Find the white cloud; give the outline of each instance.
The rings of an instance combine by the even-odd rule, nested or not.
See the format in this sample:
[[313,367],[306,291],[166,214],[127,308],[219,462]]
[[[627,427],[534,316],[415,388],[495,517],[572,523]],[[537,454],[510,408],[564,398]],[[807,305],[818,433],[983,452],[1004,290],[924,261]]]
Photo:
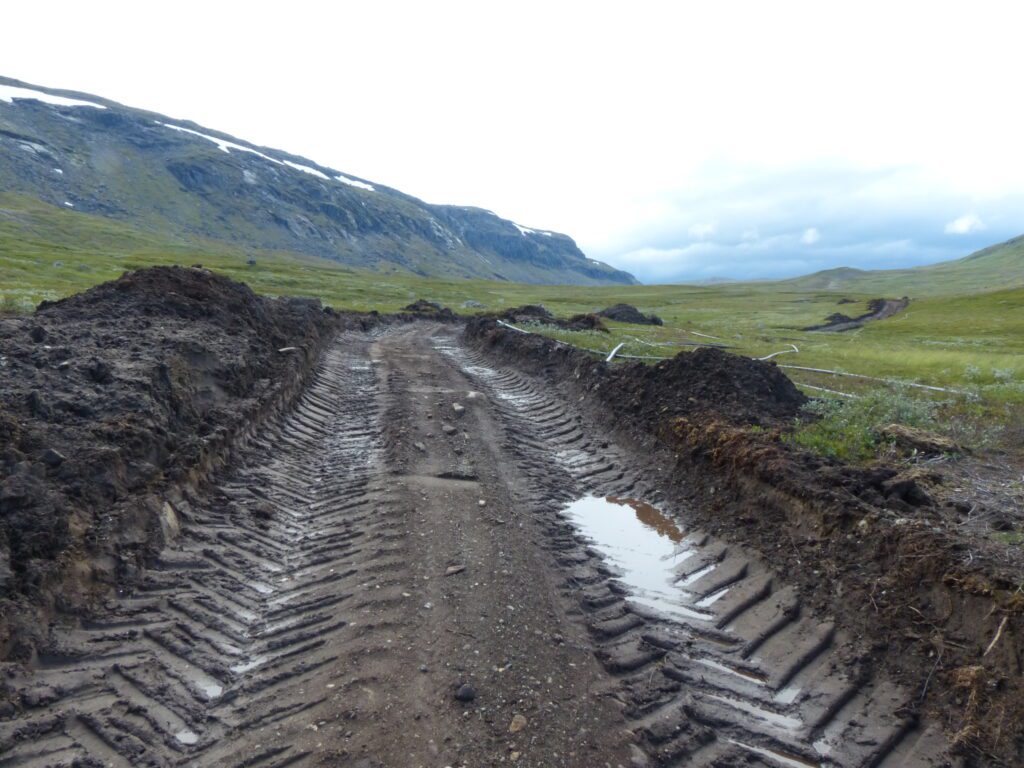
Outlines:
[[803,233],[801,237],[801,242],[806,245],[812,245],[820,241],[821,237],[820,233],[817,229],[812,227],[813,228],[807,228]]
[[[957,4],[928,4],[928,35],[921,35],[921,4],[865,0],[856,7],[802,0],[784,3],[638,3],[625,15],[613,4],[524,0],[513,5],[455,1],[439,4],[394,0],[357,4],[282,4],[255,0],[239,15],[232,4],[179,0],[172,15],[153,5],[126,12],[96,10],[124,3],[9,3],[3,12],[8,29],[46,30],[49,55],[40,55],[38,35],[8,35],[0,49],[0,72],[30,82],[93,93],[234,135],[248,142],[311,157],[347,177],[369,178],[431,202],[476,205],[538,230],[567,232],[591,256],[626,266],[625,255],[647,247],[670,250],[679,244],[720,242],[723,250],[699,256],[709,267],[727,269],[737,260],[744,232],[760,231],[760,241],[785,236],[777,247],[815,256],[839,243],[912,237],[922,253],[924,233],[962,251],[1020,233],[1020,216],[1007,202],[1024,196],[1024,152],[1019,152],[1024,101],[1006,96],[1019,91],[1019,31],[1024,25],[1024,4],[1005,1],[986,4],[986,13],[964,14]],[[807,176],[773,184],[781,172],[832,167],[875,175],[875,183],[828,187]],[[305,29],[346,30],[344,46],[310,45],[307,35],[281,35],[282,28],[298,24]],[[972,209],[988,226],[957,237],[942,235],[946,221]],[[443,98],[422,82],[453,82],[474,99]],[[811,247],[799,243],[807,220],[829,236]],[[360,71],[345,83],[344,98],[333,98],[337,71]],[[509,109],[509,94],[529,94],[529,109]],[[924,213],[915,219],[898,211],[909,199]],[[180,56],[182,38],[205,56]],[[751,129],[751,115],[778,115]],[[755,267],[734,266],[732,274],[753,274]],[[251,56],[252,50],[275,50],[276,56]],[[844,256],[857,266],[861,247]],[[163,35],[139,34],[158,23]],[[715,222],[713,233],[688,229]],[[949,56],[950,39],[958,40],[958,56]],[[725,192],[747,189],[741,202]],[[957,109],[949,110],[949,93],[957,94]],[[905,174],[879,174],[895,167]]]
[[717,230],[717,223],[713,221],[696,223],[689,226],[688,231],[690,237],[702,240],[714,235]]
[[985,226],[984,222],[975,213],[968,213],[946,224],[944,230],[946,234],[962,235],[984,230]]

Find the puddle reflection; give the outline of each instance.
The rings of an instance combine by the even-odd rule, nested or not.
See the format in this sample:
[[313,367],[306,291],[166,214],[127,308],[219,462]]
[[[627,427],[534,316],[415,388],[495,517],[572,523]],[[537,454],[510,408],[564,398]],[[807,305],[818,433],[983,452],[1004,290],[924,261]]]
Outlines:
[[678,577],[676,567],[694,554],[684,543],[686,534],[672,519],[650,504],[629,498],[588,496],[571,503],[563,513],[604,557],[609,565],[619,572],[619,580],[631,589],[633,601],[671,617],[692,620],[708,620],[712,616],[685,605],[686,592],[674,583]]

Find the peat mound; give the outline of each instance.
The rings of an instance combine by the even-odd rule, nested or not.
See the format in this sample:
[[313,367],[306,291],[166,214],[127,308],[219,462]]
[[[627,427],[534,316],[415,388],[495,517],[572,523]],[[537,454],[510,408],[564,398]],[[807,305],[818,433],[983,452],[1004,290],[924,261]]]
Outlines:
[[[450,308],[444,307],[438,303],[422,299],[419,299],[403,308],[403,313],[419,318],[425,317],[445,322],[458,320],[458,317]],[[398,316],[400,319],[403,315],[401,313]]]
[[598,312],[599,316],[615,321],[633,324],[661,326],[663,323],[662,319],[654,314],[646,315],[640,312],[635,306],[624,303],[619,303]]
[[574,315],[567,320],[556,317],[544,307],[539,305],[524,305],[519,307],[511,308],[497,315],[497,318],[513,324],[519,323],[528,324],[541,324],[553,326],[564,330],[609,332],[607,328],[596,314],[591,313]]
[[226,457],[233,437],[297,390],[319,356],[323,341],[346,319],[310,300],[261,298],[246,286],[200,268],[160,267],[133,272],[62,301],[43,303],[33,315],[0,321],[0,596],[0,658],[26,655],[43,630],[51,609],[78,609],[135,570],[174,533],[188,505],[167,506],[168,489],[188,487]]
[[807,399],[773,362],[753,360],[714,348],[699,348],[651,366],[641,364],[609,365],[571,347],[538,335],[509,334],[490,319],[478,318],[467,323],[466,336],[472,343],[496,349],[522,365],[543,368],[553,359],[560,359],[574,369],[576,377],[593,376],[604,395],[618,403],[617,412],[650,422],[667,422],[673,417],[704,412],[738,423],[763,424],[794,417]]
[[511,308],[504,311],[497,315],[498,318],[510,323],[538,323],[553,324],[555,321],[555,317],[551,312],[541,305],[523,305],[523,306]]

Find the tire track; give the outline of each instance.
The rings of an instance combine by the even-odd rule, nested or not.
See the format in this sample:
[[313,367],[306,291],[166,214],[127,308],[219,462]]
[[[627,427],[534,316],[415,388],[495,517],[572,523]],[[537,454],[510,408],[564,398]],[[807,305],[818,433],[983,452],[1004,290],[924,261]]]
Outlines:
[[615,677],[614,693],[621,701],[635,738],[649,762],[663,766],[835,766],[845,768],[947,765],[944,736],[914,721],[911,694],[862,666],[860,647],[825,618],[809,614],[792,588],[759,557],[696,531],[684,531],[676,549],[672,619],[640,603],[609,565],[597,542],[589,541],[565,515],[552,512],[583,495],[633,497],[658,506],[677,522],[680,518],[652,481],[622,449],[598,436],[579,412],[524,373],[492,368],[482,354],[449,341],[438,344],[443,354],[490,395],[506,427],[506,447],[531,479],[528,504],[546,527],[551,555],[564,571],[566,590],[577,600],[605,669]]
[[0,765],[26,767],[57,765],[227,765],[272,766],[299,765],[311,758],[308,748],[267,738],[257,747],[241,737],[258,729],[279,729],[323,706],[333,685],[305,691],[312,679],[339,661],[340,647],[349,655],[374,647],[373,630],[353,629],[354,618],[390,597],[377,576],[404,559],[404,537],[395,531],[396,523],[376,513],[389,502],[379,465],[381,431],[376,376],[367,356],[368,341],[345,336],[327,352],[316,376],[292,412],[265,426],[244,451],[241,467],[221,478],[214,499],[181,503],[176,511],[185,522],[182,537],[147,571],[134,591],[113,603],[107,619],[55,630],[51,649],[23,681],[25,714],[0,725]]

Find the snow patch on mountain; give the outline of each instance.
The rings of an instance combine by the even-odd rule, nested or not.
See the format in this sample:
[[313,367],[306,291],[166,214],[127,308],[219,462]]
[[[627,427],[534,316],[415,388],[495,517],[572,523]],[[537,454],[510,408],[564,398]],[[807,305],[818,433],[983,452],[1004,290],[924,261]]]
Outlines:
[[90,107],[100,109],[107,109],[104,105],[91,102],[54,95],[32,89],[0,84],[0,100],[12,104],[14,99],[25,100],[35,100],[55,106],[76,107]]

